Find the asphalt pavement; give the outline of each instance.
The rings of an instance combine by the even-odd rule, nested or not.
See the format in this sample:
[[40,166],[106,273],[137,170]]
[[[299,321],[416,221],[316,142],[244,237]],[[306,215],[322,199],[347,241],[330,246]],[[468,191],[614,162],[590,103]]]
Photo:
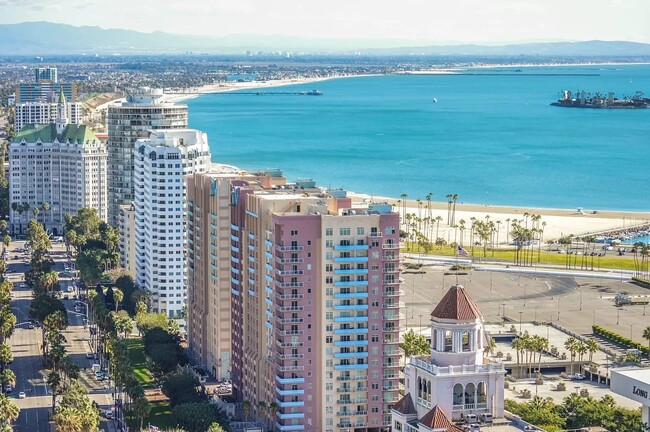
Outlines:
[[[15,251],[24,245],[24,241],[12,242],[8,250],[7,271],[6,278],[14,283],[11,306],[17,320],[17,327],[9,342],[15,359],[10,367],[16,375],[16,386],[11,394],[21,410],[19,418],[13,423],[14,432],[47,432],[51,431],[49,420],[52,404],[52,394],[47,384],[40,353],[42,337],[40,328],[29,329],[29,308],[32,297],[31,289],[19,286],[24,282],[24,272],[28,270],[29,255]],[[113,407],[113,396],[107,382],[97,380],[91,370],[91,365],[97,361],[86,359],[86,353],[90,352],[89,340],[89,330],[84,327],[86,308],[82,307],[80,312],[76,312],[74,307],[77,293],[71,277],[62,275],[65,266],[69,265],[65,253],[65,244],[53,242],[51,258],[55,261],[55,270],[59,272],[62,300],[68,311],[69,327],[64,331],[67,353],[80,368],[80,381],[88,390],[90,398],[98,403],[103,413]],[[116,427],[102,416],[101,430],[114,431]],[[18,399],[18,394],[23,390],[27,396],[23,399]]]

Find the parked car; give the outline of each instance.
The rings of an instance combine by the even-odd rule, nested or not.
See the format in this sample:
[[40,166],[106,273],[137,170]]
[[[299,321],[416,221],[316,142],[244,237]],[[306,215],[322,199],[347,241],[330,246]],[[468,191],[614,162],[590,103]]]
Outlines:
[[112,419],[113,417],[113,410],[111,409],[106,411],[105,416],[108,419]]
[[570,376],[570,378],[573,380],[584,380],[587,378],[584,375],[580,374],[575,374]]
[[28,325],[28,329],[34,329],[35,327],[33,323],[29,323]]
[[88,359],[92,359],[94,358],[94,354],[92,353],[86,353],[86,358]]
[[20,399],[24,399],[26,397],[26,393],[21,391],[21,392],[18,393],[18,398]]

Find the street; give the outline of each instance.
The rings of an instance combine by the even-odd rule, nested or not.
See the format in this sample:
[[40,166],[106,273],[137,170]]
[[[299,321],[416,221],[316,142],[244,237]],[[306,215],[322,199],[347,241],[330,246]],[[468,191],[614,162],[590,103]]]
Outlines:
[[[21,410],[19,418],[12,424],[15,432],[50,432],[49,419],[52,406],[52,395],[46,383],[46,377],[42,369],[42,359],[39,348],[42,338],[40,327],[30,329],[29,308],[32,297],[32,291],[25,286],[21,287],[24,282],[24,272],[28,270],[29,254],[17,252],[17,249],[24,246],[24,241],[12,242],[8,250],[7,271],[6,278],[14,284],[11,306],[17,320],[17,327],[9,342],[14,358],[10,367],[16,375],[16,385],[11,395]],[[79,380],[89,392],[89,397],[99,404],[102,414],[113,406],[112,392],[108,387],[107,381],[98,381],[91,370],[91,365],[97,361],[86,358],[86,353],[90,352],[88,341],[90,331],[84,328],[85,306],[81,308],[81,312],[75,312],[76,292],[69,292],[67,287],[72,287],[72,279],[61,275],[65,270],[67,259],[65,252],[65,245],[60,242],[53,242],[50,252],[55,264],[54,268],[59,274],[62,298],[68,312],[69,327],[63,333],[66,339],[67,353],[80,368]],[[108,431],[115,431],[114,425],[103,418],[99,428]],[[20,391],[27,393],[25,399],[17,399]]]

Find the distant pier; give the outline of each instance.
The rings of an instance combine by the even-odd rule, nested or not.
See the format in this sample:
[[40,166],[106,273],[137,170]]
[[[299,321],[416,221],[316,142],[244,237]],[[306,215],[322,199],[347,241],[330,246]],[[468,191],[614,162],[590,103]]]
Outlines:
[[223,92],[215,93],[213,94],[226,95],[256,95],[260,96],[273,95],[287,95],[310,96],[321,96],[323,93],[317,90],[313,90],[309,91],[285,92],[263,91],[252,92],[250,91],[241,91]]

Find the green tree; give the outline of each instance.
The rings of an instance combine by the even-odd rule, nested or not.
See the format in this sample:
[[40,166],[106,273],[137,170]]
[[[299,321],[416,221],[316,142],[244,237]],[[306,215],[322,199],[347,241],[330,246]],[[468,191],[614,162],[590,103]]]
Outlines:
[[250,413],[251,413],[252,409],[252,404],[250,401],[246,400],[245,399],[242,403],[242,410],[244,417],[245,421],[248,421]]
[[201,388],[198,378],[190,373],[183,372],[181,373],[168,375],[163,379],[162,392],[169,398],[171,407],[183,404],[205,402],[207,398],[204,392]]
[[55,424],[57,418],[63,421],[62,417],[73,417],[78,418],[78,422],[81,427],[80,431],[85,432],[94,432],[98,431],[99,421],[99,411],[92,403],[88,397],[85,388],[76,380],[72,380],[67,386],[59,404],[54,410],[55,420]]
[[172,420],[177,424],[188,432],[205,432],[213,423],[217,423],[226,428],[228,424],[227,418],[223,412],[213,404],[205,403],[188,403],[176,406],[172,410]]
[[3,427],[8,426],[13,421],[17,419],[20,413],[20,409],[16,405],[15,403],[4,394],[0,394],[0,423]]
[[225,430],[220,424],[215,422],[214,424],[213,422],[207,430],[207,432],[226,432],[226,428]]
[[425,337],[423,335],[417,334],[412,330],[414,329],[409,329],[403,336],[403,342],[399,345],[404,352],[405,358],[406,359],[411,356],[427,354],[431,348]]
[[134,401],[132,409],[135,416],[140,422],[140,429],[142,429],[144,420],[149,414],[151,411],[152,406],[146,398],[147,397],[139,397]]
[[643,332],[642,337],[648,341],[648,346],[650,349],[650,325],[643,330]]
[[103,271],[102,264],[102,258],[103,252],[98,249],[85,249],[77,254],[76,261],[77,268],[79,272],[79,276],[82,282],[88,287],[94,287],[101,279]]

